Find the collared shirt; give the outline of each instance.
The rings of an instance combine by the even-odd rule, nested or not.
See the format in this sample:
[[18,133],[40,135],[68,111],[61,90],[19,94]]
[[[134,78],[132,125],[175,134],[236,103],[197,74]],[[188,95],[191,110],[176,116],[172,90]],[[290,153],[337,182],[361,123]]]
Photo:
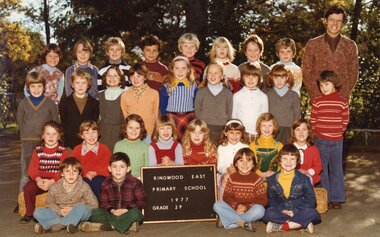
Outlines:
[[87,154],[87,153],[91,151],[95,153],[96,155],[98,154],[99,146],[99,142],[97,142],[95,146],[91,149],[87,149],[87,146],[85,142],[83,141],[82,145],[81,154],[83,156]]
[[325,34],[325,42],[327,42],[328,43],[330,48],[332,52],[334,52],[338,45],[341,37],[340,34],[336,37],[334,38],[330,36],[327,34]]
[[181,86],[180,82],[181,83],[187,88],[190,88],[190,81],[186,78],[182,80],[175,79],[175,80],[172,86],[173,90],[176,86]]

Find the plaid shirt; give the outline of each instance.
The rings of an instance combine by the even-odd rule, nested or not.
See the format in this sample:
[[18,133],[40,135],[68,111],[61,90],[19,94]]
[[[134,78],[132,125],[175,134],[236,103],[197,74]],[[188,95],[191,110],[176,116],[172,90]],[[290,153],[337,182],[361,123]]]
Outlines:
[[125,208],[128,209],[137,208],[141,210],[145,207],[146,203],[146,197],[141,181],[129,174],[127,174],[123,183],[119,186],[113,181],[111,176],[107,177],[102,184],[100,194],[100,207],[110,212],[113,209],[121,209]]

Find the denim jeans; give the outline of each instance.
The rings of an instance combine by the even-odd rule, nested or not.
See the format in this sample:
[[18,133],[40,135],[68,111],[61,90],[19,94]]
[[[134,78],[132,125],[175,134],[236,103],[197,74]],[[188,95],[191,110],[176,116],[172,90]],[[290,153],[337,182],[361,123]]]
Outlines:
[[275,223],[282,224],[288,221],[294,222],[299,224],[303,227],[301,228],[306,228],[309,223],[311,222],[315,224],[320,222],[320,215],[316,210],[315,208],[303,208],[301,211],[294,213],[293,217],[291,217],[281,212],[283,211],[273,207],[268,207],[265,212],[265,214],[264,219],[263,217],[264,222],[271,222]]
[[345,202],[345,189],[343,167],[343,140],[339,141],[331,141],[321,138],[317,138],[315,142],[316,147],[319,149],[321,159],[323,167],[320,177],[321,177],[321,186],[325,188],[328,192],[328,198],[329,202]]
[[221,221],[225,229],[229,229],[236,228],[239,226],[235,223],[238,221],[251,222],[259,220],[263,217],[265,212],[265,208],[261,205],[257,204],[253,205],[251,208],[241,215],[238,215],[234,209],[224,201],[217,201],[214,205],[213,207],[214,211],[218,214]]
[[95,176],[91,181],[87,178],[86,177],[82,179],[90,186],[91,189],[98,199],[99,201],[101,185],[105,179],[107,177],[102,176],[98,175],[100,176]]
[[34,213],[33,215],[43,227],[45,229],[47,229],[54,225],[59,223],[65,226],[72,224],[76,226],[77,226],[79,222],[88,220],[91,215],[92,211],[92,210],[89,206],[81,205],[77,205],[72,208],[72,209],[67,215],[63,217],[59,215],[53,211],[49,208],[37,208]]

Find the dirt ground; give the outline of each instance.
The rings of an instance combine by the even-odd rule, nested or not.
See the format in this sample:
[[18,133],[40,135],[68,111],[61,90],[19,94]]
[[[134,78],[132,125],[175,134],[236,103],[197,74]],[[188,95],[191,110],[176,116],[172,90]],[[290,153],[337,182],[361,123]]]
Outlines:
[[[347,153],[346,162],[346,172],[345,176],[347,193],[347,200],[342,210],[331,210],[322,216],[322,223],[314,227],[314,236],[357,237],[355,236],[376,237],[380,235],[380,158],[377,152],[368,152],[363,149],[363,151],[351,151]],[[19,163],[20,145],[17,137],[13,135],[0,135],[0,224],[0,237],[18,237],[33,236],[37,235],[33,232],[34,223],[24,224],[18,224],[19,215],[11,212],[16,204],[16,199],[18,190],[20,162]],[[248,236],[306,236],[311,234],[299,231],[292,231],[285,233],[276,233],[266,234],[264,223],[259,223],[256,233],[248,232],[242,229],[227,230],[215,228],[215,222],[193,222],[189,223],[151,224],[142,225],[139,232],[127,234],[130,236],[154,236],[161,237],[178,236],[182,237],[193,236],[218,236],[222,237],[231,236],[237,236],[241,237]],[[79,232],[74,235],[78,236],[121,236],[115,231],[109,232],[83,233]],[[50,234],[56,236],[65,236],[70,235],[65,232]]]

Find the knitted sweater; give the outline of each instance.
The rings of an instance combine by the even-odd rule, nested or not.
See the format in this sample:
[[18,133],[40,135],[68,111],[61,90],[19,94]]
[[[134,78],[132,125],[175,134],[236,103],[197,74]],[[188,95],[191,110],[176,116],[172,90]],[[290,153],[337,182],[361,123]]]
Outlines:
[[265,206],[267,201],[266,196],[266,191],[260,177],[252,171],[248,175],[243,175],[238,172],[234,172],[236,173],[231,174],[227,182],[224,192],[223,196],[223,200],[228,204],[234,209],[237,209],[238,205],[241,204],[245,205],[248,211],[254,204],[258,204],[264,206]]
[[314,99],[312,104],[312,108],[311,113],[310,122],[312,129],[317,137],[332,141],[338,141],[343,139],[343,134],[347,127],[349,120],[349,110],[348,101],[343,97],[337,91],[329,95],[323,95]]
[[148,134],[152,134],[153,132],[155,122],[158,116],[159,106],[159,95],[157,91],[147,86],[138,101],[137,97],[134,94],[133,88],[129,89],[128,91],[123,93],[121,97],[121,108],[125,118],[131,114],[137,114],[141,116],[144,121],[145,127]]
[[205,68],[205,64],[201,60],[197,59],[194,57],[190,57],[189,60],[192,65],[194,72],[194,76],[197,81],[201,82],[203,77],[202,78],[202,74]]
[[206,121],[208,125],[216,125],[223,126],[227,121],[227,120],[231,118],[233,102],[233,96],[231,91],[223,86],[223,90],[216,95],[213,95],[207,85],[199,90],[195,99],[195,114],[197,118]]
[[62,163],[60,162],[69,156],[65,148],[61,146],[57,146],[52,148],[48,148],[45,146],[38,146],[33,152],[32,156],[28,170],[28,174],[31,180],[36,180],[37,176],[46,179],[53,179],[57,180],[60,178],[59,171],[59,165]]
[[190,153],[188,154],[183,154],[184,164],[187,165],[197,165],[212,164],[216,164],[216,157],[214,156],[207,157],[204,149],[205,143],[203,142],[199,144],[194,144],[194,143],[190,141]]
[[291,127],[294,121],[300,118],[301,113],[300,106],[300,99],[297,93],[289,89],[282,97],[273,89],[269,89],[266,93],[268,97],[269,113],[274,115],[280,127]]
[[95,98],[97,98],[98,93],[97,82],[98,72],[98,68],[90,63],[89,63],[85,65],[81,65],[76,62],[75,63],[66,69],[65,76],[65,89],[66,97],[70,96],[73,91],[72,87],[71,86],[71,76],[75,70],[80,70],[86,72],[90,74],[92,79],[90,88],[88,89],[88,93]]
[[29,97],[25,97],[27,98],[22,99],[18,105],[17,110],[17,123],[20,130],[20,136],[21,140],[32,140],[39,141],[41,136],[41,132],[43,125],[47,122],[52,120],[58,122],[58,110],[56,104],[51,100],[46,97],[44,97],[40,103],[36,107],[32,102]]
[[148,82],[149,87],[159,92],[161,88],[166,75],[169,73],[167,66],[157,60],[158,61],[156,61],[152,63],[144,61],[142,62],[147,68],[149,70],[148,75]]
[[275,159],[281,149],[282,149],[283,145],[282,143],[275,140],[273,136],[267,137],[262,136],[264,135],[260,135],[260,137],[255,141],[250,144],[250,148],[255,154],[257,162],[258,168],[256,171],[256,173],[260,174],[261,172],[265,172],[269,170],[272,171],[276,171],[280,169],[275,161]]
[[303,81],[312,98],[315,98],[321,94],[316,84],[316,80],[322,71],[327,70],[332,70],[338,74],[342,87],[340,91],[342,96],[348,99],[351,91],[355,85],[359,75],[358,52],[357,46],[355,42],[341,35],[338,45],[334,52],[332,52],[326,39],[325,38],[325,34],[322,35],[310,40],[306,45],[302,63],[302,67]]
[[160,112],[162,116],[170,112],[176,113],[180,112],[181,113],[194,111],[194,107],[195,99],[198,89],[196,83],[191,82],[189,88],[187,87],[181,82],[177,86],[173,87],[167,84],[162,87],[160,93]]
[[322,164],[319,151],[317,147],[313,145],[314,146],[307,146],[307,148],[301,152],[300,150],[301,159],[300,164],[297,165],[297,169],[301,169],[309,171],[311,175],[313,181],[313,185],[315,185],[320,182],[320,174],[322,170]]
[[83,147],[83,143],[78,145],[73,149],[72,154],[75,157],[81,162],[83,171],[82,170],[82,175],[84,178],[89,171],[94,171],[96,172],[98,176],[103,176],[107,177],[109,174],[108,165],[109,167],[109,160],[111,156],[111,152],[108,147],[104,144],[100,143],[98,143],[98,148],[96,153],[92,150],[88,151],[87,150],[85,154],[82,154]]
[[87,183],[83,181],[81,177],[78,177],[78,180],[75,185],[74,189],[70,192],[66,191],[63,185],[64,179],[62,178],[51,186],[49,189],[46,201],[46,207],[49,208],[54,212],[60,215],[60,210],[65,207],[73,207],[77,205],[85,205],[91,208],[98,208],[98,202],[96,197]]
[[128,138],[123,138],[125,139],[118,141],[115,145],[113,152],[115,153],[118,152],[122,152],[128,155],[130,159],[131,165],[131,174],[136,177],[140,177],[140,168],[146,166],[148,166],[148,145],[147,145],[142,141],[138,139],[133,141],[126,139]]

